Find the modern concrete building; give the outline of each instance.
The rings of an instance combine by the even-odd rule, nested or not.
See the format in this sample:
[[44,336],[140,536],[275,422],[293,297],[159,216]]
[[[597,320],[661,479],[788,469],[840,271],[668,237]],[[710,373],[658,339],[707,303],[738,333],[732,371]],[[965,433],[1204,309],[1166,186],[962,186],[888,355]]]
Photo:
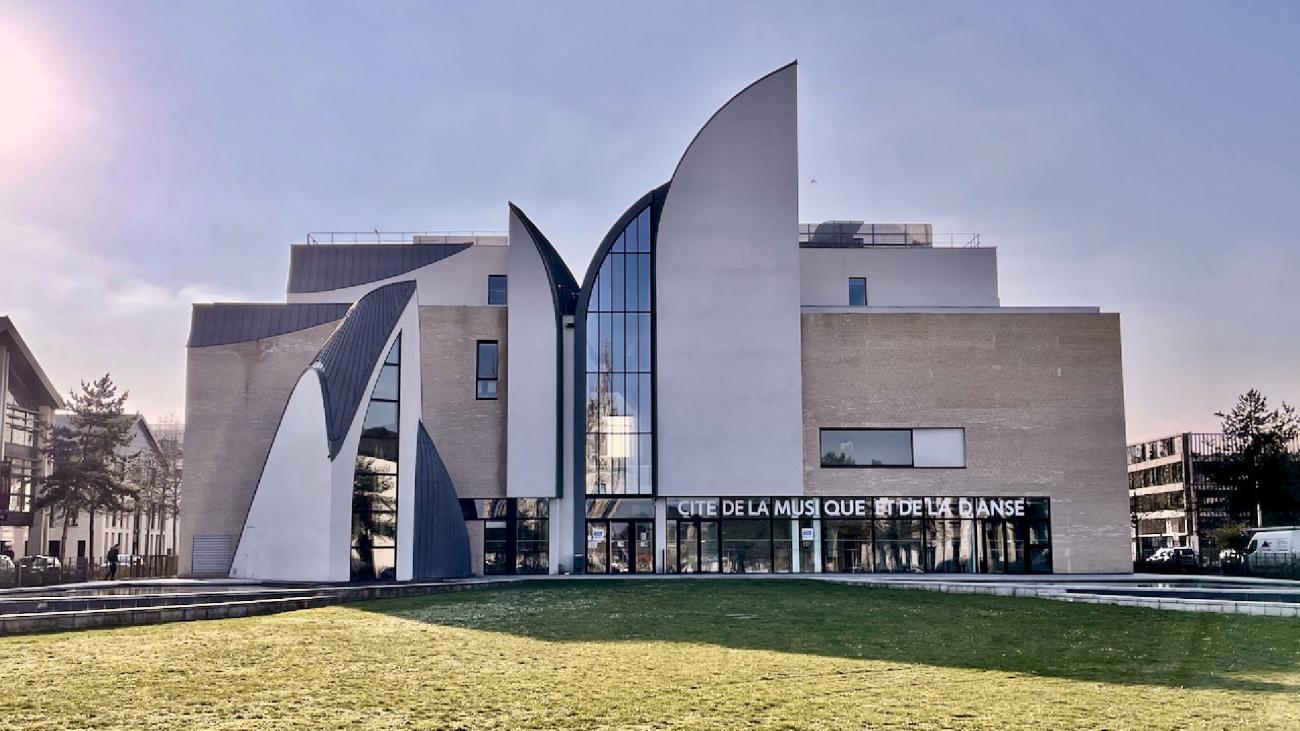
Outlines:
[[[1170,547],[1192,548],[1196,552],[1202,564],[1217,565],[1219,548],[1214,537],[1215,530],[1231,523],[1255,524],[1255,516],[1248,511],[1234,511],[1232,497],[1233,487],[1218,484],[1212,476],[1212,468],[1232,452],[1232,441],[1222,433],[1185,432],[1128,445],[1128,466],[1132,553],[1134,560],[1146,560],[1159,548]],[[1300,455],[1300,438],[1287,445],[1290,451]]]
[[1001,307],[994,250],[973,237],[946,239],[920,224],[799,223],[796,68],[792,63],[752,84],[719,109],[691,141],[668,182],[653,188],[615,219],[579,282],[523,210],[510,205],[507,235],[314,236],[291,249],[286,303],[196,304],[189,343],[181,572],[275,580],[409,580],[476,573],[553,572],[621,573],[934,571],[939,572],[1117,572],[1130,570],[1123,485],[1124,423],[1119,317],[1094,308]]
[[42,440],[56,409],[62,406],[61,398],[8,316],[0,316],[0,553],[11,553],[17,558],[41,552],[40,546],[30,542],[34,519],[33,502],[37,483],[47,472],[47,464],[41,453]]

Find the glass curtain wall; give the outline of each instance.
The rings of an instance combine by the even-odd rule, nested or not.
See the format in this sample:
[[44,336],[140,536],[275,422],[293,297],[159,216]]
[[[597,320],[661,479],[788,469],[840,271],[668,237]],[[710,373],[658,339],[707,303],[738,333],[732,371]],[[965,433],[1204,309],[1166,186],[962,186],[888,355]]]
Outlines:
[[652,368],[651,306],[652,300],[650,209],[648,205],[625,227],[602,262],[587,305],[585,372],[586,471],[585,490],[588,495],[653,495]]
[[549,500],[540,498],[497,499],[464,499],[460,501],[463,517],[468,522],[480,522],[482,529],[482,573],[486,575],[511,574],[544,574],[549,572]]
[[352,510],[351,577],[353,581],[388,581],[396,579],[396,555],[399,425],[400,371],[400,334],[386,356],[370,399],[363,424],[354,475]]

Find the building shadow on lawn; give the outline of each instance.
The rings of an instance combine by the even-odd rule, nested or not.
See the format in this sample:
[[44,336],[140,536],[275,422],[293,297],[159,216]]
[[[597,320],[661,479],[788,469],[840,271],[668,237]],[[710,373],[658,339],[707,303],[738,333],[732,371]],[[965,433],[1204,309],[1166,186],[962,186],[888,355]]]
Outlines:
[[[1048,600],[871,588],[813,581],[701,580],[682,579],[670,581],[537,581],[501,588],[353,604],[351,608],[429,624],[496,632],[558,643],[651,641],[711,644],[724,647],[1018,673],[1085,681],[1295,694],[1300,691],[1300,623],[1288,619],[1077,604]],[[1290,674],[1279,683],[1241,676]]]

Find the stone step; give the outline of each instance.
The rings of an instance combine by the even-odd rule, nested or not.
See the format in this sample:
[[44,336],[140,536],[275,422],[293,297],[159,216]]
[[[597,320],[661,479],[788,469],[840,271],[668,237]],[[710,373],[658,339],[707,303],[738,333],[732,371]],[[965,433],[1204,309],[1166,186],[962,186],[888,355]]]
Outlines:
[[308,589],[252,589],[236,591],[163,592],[150,594],[106,594],[94,596],[66,596],[52,595],[11,598],[0,598],[0,617],[15,614],[27,614],[43,612],[70,611],[123,608],[142,608],[169,605],[184,605],[225,601],[285,598],[310,595],[315,593]]
[[337,603],[337,598],[324,595],[300,596],[136,607],[21,613],[0,616],[0,636],[6,635],[106,627],[116,627],[182,621],[231,618],[319,607]]

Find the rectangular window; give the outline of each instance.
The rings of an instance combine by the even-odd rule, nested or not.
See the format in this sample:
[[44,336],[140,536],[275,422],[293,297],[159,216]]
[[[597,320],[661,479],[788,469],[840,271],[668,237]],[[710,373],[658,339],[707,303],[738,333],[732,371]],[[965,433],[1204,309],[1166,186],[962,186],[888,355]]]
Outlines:
[[849,306],[867,306],[867,300],[866,279],[859,277],[852,277],[848,279],[849,285]]
[[839,429],[823,429],[821,433],[821,463],[823,467],[851,467],[862,466],[885,467],[912,466],[913,462],[911,430],[863,429],[859,430]]
[[498,341],[477,341],[476,368],[476,399],[498,399]]
[[488,275],[488,305],[507,305],[507,275]]
[[963,468],[966,464],[964,428],[959,427],[946,428],[924,428],[904,429],[870,428],[853,429],[825,428],[820,431],[821,467],[918,467]]

